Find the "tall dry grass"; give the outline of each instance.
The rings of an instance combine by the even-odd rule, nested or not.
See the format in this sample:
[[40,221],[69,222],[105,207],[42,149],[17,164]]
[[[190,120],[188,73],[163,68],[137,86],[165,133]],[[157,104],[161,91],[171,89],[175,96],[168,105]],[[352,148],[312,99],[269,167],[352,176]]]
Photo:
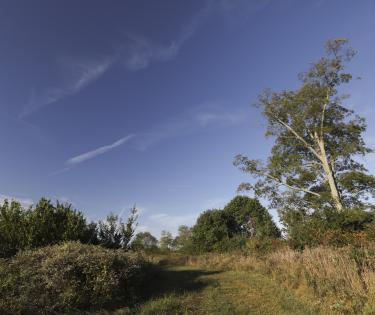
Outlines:
[[343,248],[319,247],[317,248],[307,249],[302,252],[294,251],[290,249],[282,249],[260,257],[235,254],[211,254],[189,257],[185,260],[187,264],[218,269],[235,270],[256,271],[270,276],[280,283],[294,290],[299,294],[313,298],[327,314],[375,314],[375,251],[370,248],[359,248],[349,247]]

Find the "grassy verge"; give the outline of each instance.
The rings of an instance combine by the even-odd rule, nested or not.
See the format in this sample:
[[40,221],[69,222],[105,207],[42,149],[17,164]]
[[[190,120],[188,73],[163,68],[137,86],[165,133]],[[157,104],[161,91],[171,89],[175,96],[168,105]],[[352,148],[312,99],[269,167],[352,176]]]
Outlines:
[[186,257],[186,264],[194,266],[202,266],[209,268],[226,270],[245,271],[249,273],[260,273],[282,286],[291,290],[302,299],[307,299],[315,301],[324,314],[375,314],[375,254],[373,248],[357,248],[353,247],[341,248],[320,247],[299,252],[288,249],[272,252],[262,257],[225,254],[214,254],[198,256]]
[[290,291],[280,286],[269,278],[259,273],[242,271],[230,271],[208,270],[190,266],[164,266],[149,279],[148,294],[146,302],[131,310],[118,310],[113,314],[140,314],[145,315],[158,314],[219,314],[223,315],[242,314],[257,314],[262,315],[273,314],[319,314],[319,310],[316,305],[308,301],[302,301]]

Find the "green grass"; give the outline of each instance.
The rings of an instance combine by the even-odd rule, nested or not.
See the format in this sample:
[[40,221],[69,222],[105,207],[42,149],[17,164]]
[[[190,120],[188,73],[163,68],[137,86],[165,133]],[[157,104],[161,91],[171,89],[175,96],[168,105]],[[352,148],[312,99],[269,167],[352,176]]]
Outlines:
[[220,271],[204,270],[192,267],[182,266],[164,266],[154,272],[147,282],[145,289],[145,301],[132,310],[118,310],[112,314],[119,314],[165,315],[192,314],[217,314],[224,315],[247,314],[272,315],[283,314],[304,315],[320,313],[316,306],[306,301],[302,302],[291,292],[265,276],[257,273],[241,271]]

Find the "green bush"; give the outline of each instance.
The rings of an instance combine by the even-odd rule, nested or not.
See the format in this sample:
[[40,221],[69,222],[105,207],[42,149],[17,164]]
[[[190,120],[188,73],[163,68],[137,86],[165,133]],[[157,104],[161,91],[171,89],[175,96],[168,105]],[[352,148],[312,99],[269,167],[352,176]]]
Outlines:
[[286,226],[286,230],[288,237],[288,242],[293,249],[303,249],[306,247],[313,247],[321,245],[325,245],[339,247],[349,245],[354,245],[361,244],[366,233],[370,240],[374,239],[375,232],[374,213],[360,209],[346,209],[339,213],[331,209],[318,210],[311,214],[307,214],[299,211],[289,211],[287,216],[282,217]]
[[59,243],[65,241],[81,241],[84,237],[86,222],[82,212],[75,210],[71,205],[59,203],[58,200],[55,205],[51,200],[42,198],[37,204],[26,212],[26,216],[29,226],[29,247],[40,247]]
[[6,200],[3,204],[0,204],[0,257],[9,257],[13,255],[20,249],[24,248],[28,246],[30,242],[29,229],[29,224],[27,216],[27,212],[21,207],[20,203],[14,201],[10,203]]
[[73,241],[62,245],[56,245],[42,248],[35,250],[21,251],[10,260],[1,260],[0,267],[0,314],[42,314],[79,313],[83,310],[92,310],[106,308],[111,308],[130,305],[136,301],[143,279],[147,265],[145,261],[138,255],[126,253],[122,250],[111,250],[92,245],[84,245]]
[[278,238],[282,235],[274,222],[273,223],[272,217],[268,212],[266,208],[262,206],[258,199],[252,198],[245,196],[236,196],[225,206],[223,210],[226,215],[232,219],[232,224],[231,228],[234,234],[240,234],[251,238],[255,237],[260,239],[267,238]]
[[134,239],[131,244],[131,248],[136,251],[141,251],[154,252],[158,251],[158,240],[149,232],[140,232],[135,235]]
[[268,211],[260,203],[257,199],[253,199],[245,196],[237,196],[226,205],[223,210],[217,209],[207,210],[200,215],[192,229],[190,238],[191,244],[191,252],[199,253],[210,252],[222,252],[233,251],[241,249],[245,246],[246,239],[255,239],[259,240],[266,239],[275,239],[280,238],[281,234]]
[[53,203],[49,200],[43,198],[35,205],[25,210],[18,201],[8,202],[6,199],[0,206],[0,257],[7,258],[13,256],[20,250],[33,248],[56,244],[66,241],[80,241],[86,243],[97,243],[97,232],[95,223],[86,224],[86,220],[81,212],[73,209],[71,205],[57,202]]

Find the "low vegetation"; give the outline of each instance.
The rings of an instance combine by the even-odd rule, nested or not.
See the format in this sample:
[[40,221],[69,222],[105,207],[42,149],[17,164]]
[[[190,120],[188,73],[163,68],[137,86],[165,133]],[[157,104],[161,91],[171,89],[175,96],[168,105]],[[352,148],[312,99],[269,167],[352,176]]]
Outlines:
[[86,245],[75,242],[71,242],[61,245],[55,245],[33,250],[20,252],[9,260],[2,260],[0,264],[0,313],[12,315],[17,314],[43,314],[80,313],[84,311],[103,309],[112,309],[117,307],[133,305],[137,300],[141,293],[140,291],[148,264],[140,255],[106,249],[98,246]]
[[223,254],[209,254],[197,256],[186,256],[182,261],[187,265],[217,270],[245,271],[251,273],[260,273],[269,277],[291,290],[302,300],[313,300],[319,308],[319,313],[330,314],[373,314],[375,310],[375,251],[370,249],[351,247],[344,247],[339,249],[330,247],[319,247],[297,251],[285,248],[258,257],[253,255],[249,256],[239,254],[235,255]]

